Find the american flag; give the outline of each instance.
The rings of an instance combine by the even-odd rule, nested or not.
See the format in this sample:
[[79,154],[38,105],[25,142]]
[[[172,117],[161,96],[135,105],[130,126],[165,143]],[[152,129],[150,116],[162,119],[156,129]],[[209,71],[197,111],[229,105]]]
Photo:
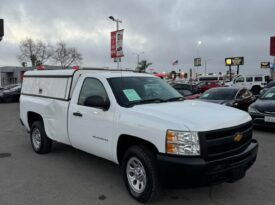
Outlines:
[[172,63],[173,66],[178,65],[178,60],[177,60]]

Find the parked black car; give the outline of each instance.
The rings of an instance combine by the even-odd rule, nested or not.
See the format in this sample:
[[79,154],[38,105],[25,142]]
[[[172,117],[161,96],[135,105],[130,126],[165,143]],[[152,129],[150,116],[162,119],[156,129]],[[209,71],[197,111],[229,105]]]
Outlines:
[[4,103],[13,102],[18,102],[20,97],[21,89],[21,85],[18,85],[9,89],[5,89],[1,91],[0,92],[0,102],[6,102]]
[[275,87],[275,81],[272,81],[268,83],[260,92],[261,96],[262,95],[270,88],[273,87]]
[[254,125],[263,126],[275,127],[275,87],[273,87],[268,90],[261,96],[257,99],[257,101],[250,105],[248,111],[250,114],[253,120]]
[[220,87],[216,88],[212,88],[204,92],[199,99],[200,100],[215,103],[221,104],[237,108],[246,111],[251,103],[253,103],[256,99],[256,97],[248,90],[244,88],[239,89],[241,88],[223,87]]
[[197,86],[195,85],[183,83],[171,83],[170,85],[173,87],[180,93],[184,96],[186,95],[183,93],[187,93],[187,91],[191,91],[189,92],[188,92],[190,96],[191,92],[193,96],[193,94],[198,94],[199,92]]

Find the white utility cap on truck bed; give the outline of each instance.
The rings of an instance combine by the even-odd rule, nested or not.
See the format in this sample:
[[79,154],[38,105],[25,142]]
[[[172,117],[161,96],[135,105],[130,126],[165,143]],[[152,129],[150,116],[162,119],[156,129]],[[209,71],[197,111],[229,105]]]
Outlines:
[[52,71],[54,70],[48,70],[44,71],[30,71],[26,72],[24,76],[22,88],[21,93],[25,95],[44,97],[49,97],[62,100],[68,100],[69,96],[70,88],[73,76],[74,70],[61,70],[63,71],[58,70]]

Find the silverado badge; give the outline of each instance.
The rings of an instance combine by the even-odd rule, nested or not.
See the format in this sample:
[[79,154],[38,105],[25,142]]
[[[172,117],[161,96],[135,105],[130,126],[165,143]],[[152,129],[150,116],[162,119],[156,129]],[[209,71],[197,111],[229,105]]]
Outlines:
[[243,135],[239,133],[238,132],[234,138],[235,143],[236,142],[240,142],[242,140],[243,136]]

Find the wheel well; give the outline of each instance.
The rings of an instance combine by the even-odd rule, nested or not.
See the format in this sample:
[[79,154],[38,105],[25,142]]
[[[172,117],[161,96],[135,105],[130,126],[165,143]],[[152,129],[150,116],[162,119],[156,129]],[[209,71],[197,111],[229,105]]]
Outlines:
[[258,95],[261,89],[262,89],[260,85],[254,85],[253,87],[252,85],[251,91],[254,95]]
[[256,88],[260,88],[261,90],[261,86],[259,85],[256,85],[252,86],[251,90]]
[[121,135],[119,138],[117,146],[117,158],[120,164],[124,154],[129,147],[136,145],[145,145],[151,149],[155,154],[156,152],[157,154],[158,150],[155,145],[152,144],[152,143],[134,136],[128,135]]
[[34,112],[28,112],[28,124],[30,128],[34,122],[37,121],[43,121],[43,120],[42,116]]

